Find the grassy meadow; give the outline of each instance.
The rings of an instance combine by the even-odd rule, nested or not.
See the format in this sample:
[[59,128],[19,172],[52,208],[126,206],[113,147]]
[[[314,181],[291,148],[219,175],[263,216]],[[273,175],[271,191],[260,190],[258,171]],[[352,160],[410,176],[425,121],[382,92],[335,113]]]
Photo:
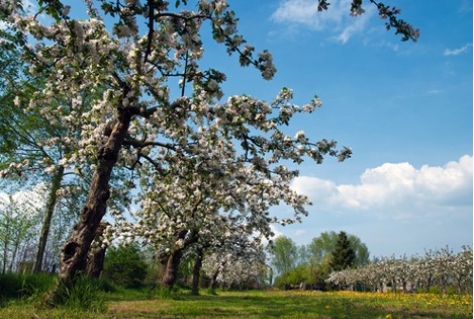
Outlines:
[[322,319],[337,318],[379,318],[383,319],[398,318],[443,318],[450,319],[473,318],[473,308],[472,295],[467,296],[430,294],[408,294],[345,292],[281,291],[219,291],[215,294],[203,291],[200,296],[193,296],[184,291],[167,295],[156,293],[119,290],[111,293],[101,293],[100,299],[105,300],[94,310],[82,310],[75,308],[64,308],[48,309],[41,306],[33,299],[16,300],[0,306],[0,318],[59,318],[129,319],[138,318],[265,318],[318,318]]

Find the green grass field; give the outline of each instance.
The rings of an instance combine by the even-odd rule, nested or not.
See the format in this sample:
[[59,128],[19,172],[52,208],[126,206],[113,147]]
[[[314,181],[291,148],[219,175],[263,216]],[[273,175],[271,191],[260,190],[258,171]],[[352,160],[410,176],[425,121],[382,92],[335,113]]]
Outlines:
[[433,294],[400,294],[394,295],[390,293],[381,294],[348,292],[333,292],[267,291],[219,291],[216,295],[203,293],[199,296],[191,296],[186,293],[176,294],[165,298],[153,297],[145,293],[133,293],[121,291],[104,295],[106,309],[94,312],[62,308],[58,309],[47,309],[39,307],[34,301],[16,301],[0,309],[0,318],[59,318],[95,318],[122,319],[145,318],[311,318],[382,318],[386,319],[395,318],[444,318],[448,319],[473,317],[472,311],[473,307],[472,296],[462,296],[452,295],[444,296]]

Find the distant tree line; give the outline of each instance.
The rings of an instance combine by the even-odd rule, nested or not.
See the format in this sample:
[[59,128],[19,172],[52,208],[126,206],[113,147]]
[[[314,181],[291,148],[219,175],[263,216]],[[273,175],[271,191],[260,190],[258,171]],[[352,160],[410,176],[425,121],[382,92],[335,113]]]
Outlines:
[[297,246],[293,240],[284,236],[279,237],[268,247],[271,259],[270,265],[272,277],[267,280],[277,288],[288,289],[310,289],[323,290],[336,289],[381,292],[438,292],[444,294],[451,292],[459,294],[472,294],[473,276],[473,254],[471,246],[464,246],[456,253],[448,247],[436,250],[427,250],[423,256],[416,256],[408,257],[404,255],[398,258],[394,255],[369,259],[369,252],[366,245],[357,237],[343,232],[332,232],[323,232],[319,237],[314,238],[308,246]]
[[342,270],[347,268],[360,267],[369,263],[369,252],[367,247],[357,236],[348,234],[342,231],[338,233],[332,231],[321,233],[319,237],[314,238],[310,244],[306,246],[297,246],[292,239],[284,236],[278,237],[269,247],[269,251],[271,259],[271,266],[276,278],[269,278],[269,282],[275,286],[281,288],[300,288],[324,290],[331,288],[331,284],[326,282],[331,272]]
[[459,294],[472,294],[473,278],[473,252],[471,247],[463,246],[461,251],[455,253],[448,246],[435,251],[427,250],[424,256],[416,256],[408,257],[404,255],[398,258],[394,256],[379,258],[361,267],[353,268],[332,272],[326,282],[345,289],[361,289],[365,291],[377,291],[382,292],[389,289],[394,293],[400,290],[405,293],[410,292],[440,290],[441,294],[447,294],[449,289]]
[[[34,271],[38,248],[40,240],[38,234],[41,234],[42,222],[44,216],[43,205],[40,203],[47,190],[45,186],[40,184],[29,190],[24,190],[16,193],[16,196],[6,193],[0,197],[0,273],[4,274],[9,273],[29,273]],[[49,230],[49,239],[44,244],[41,262],[41,266],[44,272],[56,272],[57,270],[59,252],[63,242],[72,228],[75,216],[71,207],[77,204],[78,197],[75,198],[60,198],[55,208],[55,215],[50,222],[51,226]]]

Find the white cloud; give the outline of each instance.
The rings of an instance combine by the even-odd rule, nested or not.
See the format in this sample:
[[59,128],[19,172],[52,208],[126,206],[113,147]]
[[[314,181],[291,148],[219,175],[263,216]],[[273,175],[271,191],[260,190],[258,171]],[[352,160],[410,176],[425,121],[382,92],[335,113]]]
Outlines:
[[[400,44],[398,40],[398,42],[394,42],[390,40],[392,38],[380,37],[382,38],[376,37],[364,37],[363,42],[364,45],[368,47],[376,48],[389,49],[395,52],[399,52],[400,48]],[[381,29],[379,24],[378,28],[370,28],[370,33],[373,33],[374,30],[380,30],[384,31],[382,27]],[[401,53],[405,54],[407,53],[406,49]]]
[[331,181],[320,179],[315,177],[301,176],[295,179],[292,184],[292,189],[302,194],[306,195],[314,202],[322,202],[326,199],[337,196],[337,186]]
[[[270,228],[271,230],[274,234],[274,236],[270,237],[268,241],[267,239],[263,237],[262,240],[263,245],[268,245],[269,241],[269,240],[274,241],[277,238],[284,235],[281,231],[279,231],[276,225],[270,225]],[[258,234],[253,234],[256,235]]]
[[352,35],[363,30],[374,12],[373,8],[367,7],[365,13],[360,16],[352,17],[350,15],[351,0],[335,0],[331,2],[329,9],[321,12],[317,11],[318,2],[311,0],[287,0],[281,2],[271,17],[275,22],[282,23],[292,26],[298,25],[310,28],[314,30],[321,31],[325,30],[331,32],[332,38],[339,42],[346,43]]
[[277,238],[284,235],[283,234],[283,233],[277,229],[278,228],[274,225],[270,225],[270,227],[272,231],[274,234],[275,235],[270,238],[271,240],[275,240]]
[[460,48],[454,49],[445,49],[444,53],[442,54],[445,56],[456,56],[461,54],[465,52],[471,47],[472,47],[472,44],[469,43]]
[[350,24],[345,26],[342,31],[339,35],[335,37],[339,42],[345,43],[349,40],[352,35],[356,34],[362,31],[365,27],[370,17],[370,14],[362,14],[362,15],[351,19],[354,19],[354,22]]
[[12,192],[8,193],[4,192],[0,192],[0,209],[9,204],[10,202],[10,195],[12,201],[17,205],[24,208],[27,207],[27,210],[23,211],[23,213],[34,214],[40,211],[44,208],[44,199],[46,195],[47,189],[46,184],[42,183],[38,183],[30,189],[19,190]]
[[322,26],[316,23],[318,22],[315,18],[317,11],[317,4],[315,1],[301,0],[289,0],[281,3],[277,9],[272,15],[271,18],[277,22],[295,22],[311,26],[316,29],[322,28]]
[[426,93],[426,95],[434,95],[438,94],[443,93],[443,91],[438,89],[430,89],[432,90],[428,90]]
[[[473,209],[473,162],[472,155],[465,155],[458,160],[439,166],[424,165],[418,168],[409,163],[386,163],[374,168],[370,168],[361,174],[359,183],[349,184],[337,184],[331,181],[306,176],[298,177],[292,184],[293,189],[308,196],[315,205],[308,207],[309,213],[301,225],[293,225],[281,229],[283,233],[292,238],[299,244],[309,244],[311,240],[322,232],[343,230],[359,237],[368,246],[372,256],[383,256],[407,254],[423,254],[426,249],[435,249],[448,245],[457,250],[463,245],[472,245]],[[293,227],[297,227],[298,233],[303,236],[297,236]],[[302,234],[301,230],[306,230],[306,234]]]
[[333,182],[312,177],[303,176],[296,178],[292,185],[293,189],[308,196],[316,206],[325,208],[332,207],[347,210],[366,211],[373,212],[381,218],[381,213],[386,212],[392,218],[405,218],[430,211],[449,210],[455,207],[464,207],[472,204],[472,186],[473,182],[472,171],[472,156],[466,155],[455,162],[450,162],[442,167],[424,165],[419,170],[408,163],[387,163],[375,168],[368,169],[361,175],[359,184],[345,184],[337,185]]
[[307,234],[307,231],[302,229],[299,229],[295,231],[294,234],[297,237],[299,237]]

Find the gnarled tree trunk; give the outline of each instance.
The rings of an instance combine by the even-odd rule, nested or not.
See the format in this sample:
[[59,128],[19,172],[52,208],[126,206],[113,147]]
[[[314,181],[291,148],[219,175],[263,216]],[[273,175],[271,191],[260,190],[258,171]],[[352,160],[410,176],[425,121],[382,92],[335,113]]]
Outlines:
[[86,272],[87,257],[90,247],[100,223],[106,212],[107,205],[107,201],[110,197],[109,184],[113,169],[118,159],[118,155],[127,133],[131,118],[131,114],[123,109],[114,124],[110,134],[105,144],[98,152],[98,165],[93,175],[87,199],[81,213],[79,221],[75,226],[69,238],[62,249],[60,256],[60,268],[58,285],[54,289],[46,298],[47,301],[52,302],[58,297],[59,287],[64,284],[68,285],[74,282],[76,275]]

